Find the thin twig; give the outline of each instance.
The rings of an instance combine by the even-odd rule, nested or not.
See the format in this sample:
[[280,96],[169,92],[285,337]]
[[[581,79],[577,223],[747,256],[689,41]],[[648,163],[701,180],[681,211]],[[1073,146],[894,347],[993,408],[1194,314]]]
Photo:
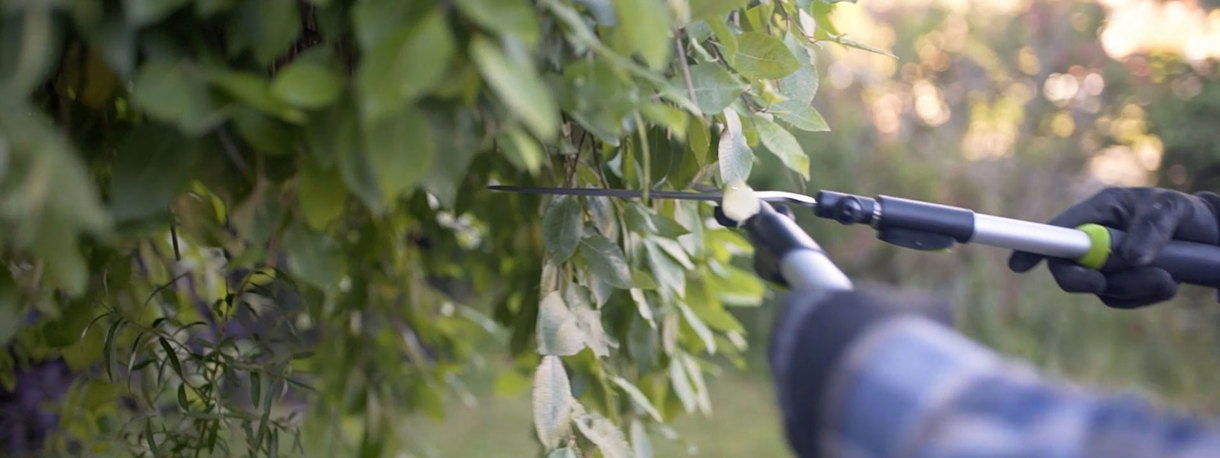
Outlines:
[[698,101],[695,93],[686,55],[685,48],[682,43],[683,33],[682,29],[675,29],[675,45],[679,58],[679,62],[682,70],[687,91],[689,96],[694,104],[698,107]]
[[248,166],[241,157],[233,140],[226,129],[221,128],[217,130],[221,146],[230,159],[248,181],[253,181]]

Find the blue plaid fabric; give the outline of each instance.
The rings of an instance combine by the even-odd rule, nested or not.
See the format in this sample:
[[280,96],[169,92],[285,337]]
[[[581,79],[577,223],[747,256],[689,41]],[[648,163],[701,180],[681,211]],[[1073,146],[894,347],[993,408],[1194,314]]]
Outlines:
[[836,370],[826,393],[824,423],[819,439],[823,456],[858,457],[1069,457],[1088,456],[1111,457],[1220,457],[1220,429],[1216,424],[1167,413],[1138,398],[1097,394],[1045,380],[1028,367],[1006,362],[988,350],[945,327],[918,317],[901,317],[875,327],[854,342]]

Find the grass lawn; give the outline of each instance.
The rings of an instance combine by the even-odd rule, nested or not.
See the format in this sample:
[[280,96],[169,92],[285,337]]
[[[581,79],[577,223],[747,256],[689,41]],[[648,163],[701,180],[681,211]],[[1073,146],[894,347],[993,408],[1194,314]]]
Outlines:
[[[678,441],[669,440],[657,434],[650,435],[656,457],[688,456],[711,457],[789,457],[768,379],[762,377],[726,371],[725,375],[709,382],[715,412],[712,416],[686,415],[672,421],[672,427],[683,437]],[[533,434],[529,394],[514,398],[497,397],[487,393],[479,393],[479,404],[472,408],[453,401],[448,407],[446,418],[440,423],[424,417],[413,418],[407,429],[412,433],[413,451],[424,457],[524,457],[537,456],[539,449]]]

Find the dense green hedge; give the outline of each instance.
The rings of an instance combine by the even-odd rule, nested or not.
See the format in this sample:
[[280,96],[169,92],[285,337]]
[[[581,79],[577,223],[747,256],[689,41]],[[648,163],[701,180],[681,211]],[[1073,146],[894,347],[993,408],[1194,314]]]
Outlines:
[[83,0],[71,2],[8,0],[0,10],[0,260],[0,338],[11,350],[0,355],[4,388],[13,389],[14,375],[60,357],[79,375],[58,406],[62,421],[45,446],[60,453],[115,452],[158,455],[305,452],[380,455],[404,449],[396,419],[415,410],[441,415],[444,393],[464,393],[462,371],[503,357],[477,354],[487,339],[508,339],[513,361],[495,382],[504,393],[524,392],[533,376],[536,433],[545,451],[554,456],[626,456],[647,451],[647,435],[679,412],[710,411],[703,374],[715,355],[739,361],[743,329],[724,307],[758,305],[765,288],[733,259],[749,246],[727,229],[704,227],[710,210],[690,203],[555,199],[488,193],[491,183],[679,189],[746,179],[757,150],[775,155],[797,175],[808,177],[809,159],[787,129],[826,130],[811,102],[818,88],[814,53],[820,40],[867,48],[840,35],[827,20],[832,5],[815,0],[455,0],[312,0]]

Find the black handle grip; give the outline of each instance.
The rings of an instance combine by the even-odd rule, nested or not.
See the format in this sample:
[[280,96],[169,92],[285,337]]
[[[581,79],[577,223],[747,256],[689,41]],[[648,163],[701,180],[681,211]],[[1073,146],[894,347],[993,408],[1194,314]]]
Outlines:
[[[1172,241],[1161,250],[1158,256],[1150,265],[1166,270],[1178,282],[1216,288],[1220,288],[1220,246],[1184,241]],[[1110,233],[1112,251],[1101,270],[1106,271],[1119,270],[1130,267],[1131,263],[1120,257],[1113,248],[1121,245],[1126,236],[1123,231],[1107,228]]]

